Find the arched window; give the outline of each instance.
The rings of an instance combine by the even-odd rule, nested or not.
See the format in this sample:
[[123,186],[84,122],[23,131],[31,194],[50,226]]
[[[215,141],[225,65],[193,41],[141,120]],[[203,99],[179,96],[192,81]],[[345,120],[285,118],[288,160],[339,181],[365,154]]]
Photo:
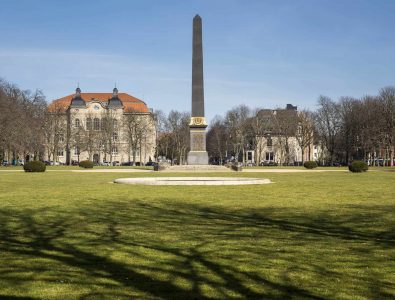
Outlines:
[[98,130],[96,131],[100,130],[100,120],[97,118],[95,118],[94,121],[94,130]]
[[118,150],[116,146],[115,146],[113,147],[112,148],[112,155],[117,155],[118,154]]
[[92,119],[91,118],[87,118],[86,121],[86,129],[88,130],[92,130]]
[[79,128],[80,126],[80,119],[76,118],[78,119],[75,119],[75,128]]
[[118,134],[119,133],[115,132],[113,134],[113,140],[114,142],[118,141]]

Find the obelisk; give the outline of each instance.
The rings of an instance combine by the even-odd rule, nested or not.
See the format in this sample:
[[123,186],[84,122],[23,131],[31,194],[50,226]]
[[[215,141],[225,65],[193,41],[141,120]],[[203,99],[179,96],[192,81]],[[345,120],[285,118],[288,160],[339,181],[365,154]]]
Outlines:
[[202,20],[200,16],[196,15],[193,20],[193,34],[192,57],[192,105],[191,120],[189,125],[190,129],[190,151],[187,158],[188,165],[208,165],[208,154],[206,150],[206,128],[207,126],[204,115],[204,95],[203,72],[203,60],[202,37]]

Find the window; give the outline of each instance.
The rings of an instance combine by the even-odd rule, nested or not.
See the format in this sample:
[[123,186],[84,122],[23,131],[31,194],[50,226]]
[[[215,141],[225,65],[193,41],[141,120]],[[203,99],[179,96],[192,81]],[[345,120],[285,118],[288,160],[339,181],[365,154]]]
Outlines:
[[74,150],[74,155],[80,155],[80,151],[79,147],[75,147]]
[[247,153],[247,160],[251,161],[252,159],[252,153],[253,152],[249,151]]
[[270,136],[267,138],[267,147],[272,147],[273,144],[272,139]]
[[75,128],[79,128],[80,126],[80,119],[76,118],[78,119],[75,119]]
[[115,145],[112,149],[112,155],[117,155],[118,154],[118,150],[116,146]]
[[63,134],[59,134],[59,142],[63,143],[64,141],[64,135]]
[[57,155],[61,157],[64,156],[64,150],[62,149],[63,150],[58,150],[57,153]]
[[92,119],[91,118],[87,118],[86,121],[86,126],[87,130],[92,130]]
[[118,133],[114,132],[113,135],[113,140],[114,142],[118,141]]
[[100,131],[100,120],[97,118],[95,118],[94,121],[94,130],[98,131],[99,129]]
[[302,127],[300,124],[297,129],[297,133],[298,135],[302,135]]
[[274,159],[274,153],[272,152],[266,152],[266,161],[273,161]]
[[114,119],[113,120],[113,125],[114,129],[117,129],[118,127],[118,120]]

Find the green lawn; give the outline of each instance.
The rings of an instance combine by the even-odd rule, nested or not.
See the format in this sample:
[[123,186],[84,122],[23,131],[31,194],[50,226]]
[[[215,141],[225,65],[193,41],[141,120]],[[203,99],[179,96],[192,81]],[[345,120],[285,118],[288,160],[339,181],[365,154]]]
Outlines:
[[[169,176],[169,173],[93,173],[47,172],[42,174],[15,172],[0,172],[0,298],[11,299],[225,299],[233,298],[262,299],[387,299],[395,297],[395,172],[384,170],[355,175],[349,172],[293,173],[239,173],[201,174],[205,176],[237,176],[270,178],[275,184],[256,186],[198,186],[190,187],[117,185],[109,183],[116,178],[136,176]],[[191,172],[185,176],[197,176]]]

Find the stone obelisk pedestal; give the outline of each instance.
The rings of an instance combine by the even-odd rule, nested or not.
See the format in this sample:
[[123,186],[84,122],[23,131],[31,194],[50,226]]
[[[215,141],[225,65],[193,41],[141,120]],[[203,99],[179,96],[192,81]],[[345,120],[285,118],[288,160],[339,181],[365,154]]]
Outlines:
[[187,158],[188,165],[208,165],[208,154],[206,150],[206,129],[207,125],[200,125],[195,124],[201,122],[201,119],[195,118],[191,118],[192,120],[190,126],[190,151]]
[[208,154],[206,150],[206,129],[207,125],[205,121],[204,112],[204,95],[203,72],[203,60],[202,37],[202,21],[200,16],[196,15],[193,20],[193,25],[192,70],[192,110],[190,126],[190,151],[187,158],[188,165],[208,165]]

